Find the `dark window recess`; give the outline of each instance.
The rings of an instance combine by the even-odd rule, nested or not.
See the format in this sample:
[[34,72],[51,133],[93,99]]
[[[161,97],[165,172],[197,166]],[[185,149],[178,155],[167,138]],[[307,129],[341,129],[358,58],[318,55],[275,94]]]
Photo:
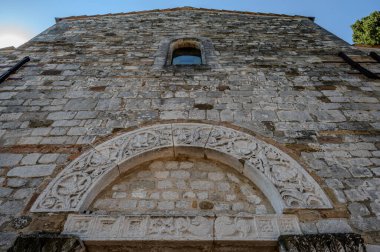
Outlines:
[[185,48],[179,48],[174,50],[173,52],[172,61],[172,65],[201,65],[202,63],[201,51],[200,50],[196,48],[187,47]]

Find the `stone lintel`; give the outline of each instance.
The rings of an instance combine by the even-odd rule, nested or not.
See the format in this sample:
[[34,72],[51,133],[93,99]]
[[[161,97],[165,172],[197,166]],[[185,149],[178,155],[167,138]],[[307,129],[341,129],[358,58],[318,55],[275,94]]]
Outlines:
[[63,233],[77,236],[86,241],[104,241],[108,240],[119,241],[140,241],[145,240],[155,241],[159,240],[176,241],[211,241],[215,240],[220,241],[276,241],[280,235],[291,234],[301,234],[297,217],[293,215],[254,215],[238,217],[234,216],[130,216],[132,215],[114,216],[78,215],[73,214],[68,216]]

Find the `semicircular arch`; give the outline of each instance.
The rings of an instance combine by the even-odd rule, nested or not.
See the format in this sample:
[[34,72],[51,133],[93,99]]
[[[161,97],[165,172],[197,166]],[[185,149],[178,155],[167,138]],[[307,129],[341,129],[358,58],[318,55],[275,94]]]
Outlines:
[[96,196],[110,183],[122,173],[144,162],[162,157],[179,156],[183,155],[207,157],[226,164],[236,169],[252,181],[264,194],[268,199],[277,213],[281,213],[286,209],[323,209],[332,207],[329,199],[318,184],[301,165],[283,151],[249,134],[228,127],[199,123],[173,123],[171,124],[159,124],[134,130],[111,139],[87,151],[74,160],[57,175],[40,195],[32,207],[31,212],[79,212],[85,210]]

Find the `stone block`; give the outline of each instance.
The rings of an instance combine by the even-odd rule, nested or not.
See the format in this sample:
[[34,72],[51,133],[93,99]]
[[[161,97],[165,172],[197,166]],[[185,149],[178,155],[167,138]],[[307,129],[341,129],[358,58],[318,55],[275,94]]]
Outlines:
[[17,165],[22,158],[24,156],[21,154],[17,154],[5,153],[1,153],[0,156],[0,167],[11,166]]
[[16,178],[9,178],[7,182],[7,186],[9,187],[16,188],[21,187],[25,185],[26,185],[27,181],[26,179]]
[[[80,98],[82,99],[70,99],[66,104],[64,108],[64,110],[74,111],[83,110],[93,110],[95,107],[97,103],[96,99],[88,98],[84,98],[86,99]],[[84,116],[83,112],[79,117],[83,117]],[[66,119],[70,119],[72,118],[68,118]]]
[[303,122],[312,121],[310,114],[304,111],[280,111],[278,112],[277,113],[278,117],[283,121],[288,121]]
[[213,190],[214,188],[214,183],[210,181],[191,181],[190,184],[192,189],[195,190]]
[[173,184],[172,181],[168,180],[164,180],[162,181],[158,181],[157,184],[157,188],[160,189],[169,189],[173,188]]
[[154,173],[154,177],[159,179],[163,179],[168,178],[169,174],[169,171],[158,171]]
[[179,196],[178,192],[170,191],[165,191],[163,192],[162,193],[162,198],[165,200],[175,200],[179,198]]
[[170,174],[171,172],[170,176],[174,178],[183,179],[190,178],[190,173],[187,171],[180,170],[176,171],[171,171]]
[[347,221],[348,220],[342,219],[326,219],[324,220],[320,220],[316,223],[316,227],[317,227],[319,233],[349,233],[353,232],[352,228],[350,226]]
[[218,181],[223,180],[225,176],[224,175],[222,172],[211,172],[209,173],[208,174],[208,178],[213,181]]
[[53,163],[56,161],[59,156],[59,154],[43,154],[38,161],[38,163],[44,164]]
[[174,209],[174,202],[170,201],[159,201],[157,207],[157,209],[162,210],[170,210]]
[[370,215],[370,213],[367,207],[363,204],[355,202],[349,204],[348,208],[351,214],[351,216],[355,217],[362,216],[366,216]]
[[8,197],[13,191],[11,188],[1,187],[0,188],[0,198]]
[[42,177],[51,175],[54,171],[55,165],[34,165],[32,166],[22,166],[16,167],[12,169],[8,172],[7,176],[12,177],[32,178],[33,177]]
[[47,119],[50,120],[56,120],[54,121],[60,120],[64,120],[73,119],[76,114],[76,112],[65,112],[61,111],[59,112],[53,112],[48,115]]
[[24,207],[24,202],[19,200],[10,200],[6,201],[0,205],[0,214],[3,214],[15,216],[19,215]]
[[22,200],[28,198],[32,196],[34,192],[34,189],[32,188],[23,188],[16,190],[14,194],[13,193],[13,198],[16,200]]
[[0,116],[0,121],[13,121],[19,119],[22,115],[22,113],[2,113]]
[[24,157],[21,161],[21,165],[33,165],[37,163],[37,161],[41,155],[40,153],[31,153],[33,154],[28,154],[25,156]]

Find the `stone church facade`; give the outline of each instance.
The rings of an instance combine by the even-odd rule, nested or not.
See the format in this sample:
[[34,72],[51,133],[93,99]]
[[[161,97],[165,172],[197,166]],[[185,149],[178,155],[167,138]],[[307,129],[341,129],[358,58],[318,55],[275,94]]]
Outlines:
[[[186,8],[103,15],[58,18],[56,24],[16,50],[0,50],[1,71],[8,69],[26,55],[32,59],[0,85],[0,249],[14,251],[34,251],[39,247],[49,251],[364,251],[380,251],[380,125],[379,80],[362,74],[337,55],[342,52],[373,73],[380,73],[379,63],[364,52],[354,48],[317,25],[311,17]],[[174,58],[190,49],[193,57],[200,61],[196,64],[176,64]]]

